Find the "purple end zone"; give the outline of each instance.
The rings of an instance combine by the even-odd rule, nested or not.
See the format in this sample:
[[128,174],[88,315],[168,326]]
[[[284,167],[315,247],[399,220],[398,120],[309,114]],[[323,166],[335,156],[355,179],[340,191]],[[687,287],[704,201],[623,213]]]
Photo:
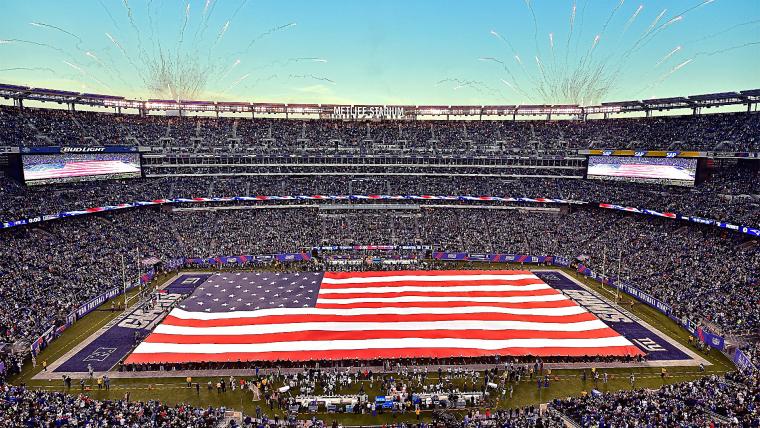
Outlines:
[[209,273],[210,274],[185,274],[181,275],[171,283],[162,289],[167,293],[188,295],[194,292],[197,287],[209,279],[213,275]]
[[688,360],[693,359],[676,347],[672,343],[609,304],[597,294],[582,287],[564,275],[553,272],[535,272],[536,275],[553,288],[560,290],[596,316],[606,324],[629,340],[640,349],[647,354],[647,360],[653,361],[674,360]]
[[151,311],[143,311],[143,307],[133,308],[128,316],[118,318],[118,322],[55,369],[54,372],[88,372],[88,364],[97,372],[108,371],[131,352],[136,343],[135,336],[136,331],[140,338],[144,338],[154,326],[155,322],[163,313],[159,303],[168,305],[185,297],[193,292],[195,288],[207,280],[212,274],[183,274],[176,279],[164,289],[166,293],[160,298],[158,307]]

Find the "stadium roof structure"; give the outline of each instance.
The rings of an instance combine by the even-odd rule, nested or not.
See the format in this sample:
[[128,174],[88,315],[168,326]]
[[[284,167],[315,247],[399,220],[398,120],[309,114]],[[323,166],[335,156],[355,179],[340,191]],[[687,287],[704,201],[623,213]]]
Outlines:
[[749,90],[741,91],[740,94],[745,97],[756,102],[760,100],[760,89],[752,89],[754,90]]
[[[392,118],[411,119],[420,116],[456,116],[473,117],[494,116],[515,116],[558,115],[585,116],[591,114],[601,114],[662,111],[681,109],[692,109],[695,113],[704,108],[734,105],[746,105],[748,110],[760,102],[760,88],[735,92],[726,92],[679,97],[611,102],[604,102],[599,105],[584,106],[576,105],[459,105],[452,106],[440,105],[377,105],[295,104],[252,102],[231,102],[192,100],[162,100],[158,99],[140,100],[127,99],[121,96],[83,93],[0,83],[0,97],[15,100],[20,107],[25,100],[66,104],[73,111],[76,105],[83,105],[122,109],[137,109],[142,114],[152,111],[214,112],[218,114],[224,112],[278,115],[316,115],[322,118],[338,117],[345,118],[357,112],[368,112],[379,108],[394,109],[398,114]],[[366,119],[374,117],[360,115],[355,119]],[[348,115],[335,112],[350,111]],[[387,118],[381,114],[376,118]]]
[[641,100],[643,105],[650,109],[658,109],[681,108],[689,108],[693,106],[695,102],[685,97],[672,97],[668,98]]

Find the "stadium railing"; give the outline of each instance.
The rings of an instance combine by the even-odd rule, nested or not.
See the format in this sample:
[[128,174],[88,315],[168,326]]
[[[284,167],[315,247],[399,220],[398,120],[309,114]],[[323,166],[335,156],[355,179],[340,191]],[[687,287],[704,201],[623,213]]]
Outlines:
[[[252,201],[262,202],[279,201],[340,201],[363,200],[376,201],[385,200],[400,201],[447,201],[470,202],[525,203],[534,203],[568,205],[566,204],[585,205],[590,202],[550,198],[507,197],[487,196],[455,195],[446,196],[436,195],[290,195],[284,196],[270,195],[268,196],[248,196],[201,198],[183,198],[157,199],[150,201],[140,201],[62,212],[0,223],[0,229],[16,227],[69,217],[87,215],[103,212],[148,206],[171,204],[180,204],[233,202]],[[722,228],[755,237],[760,237],[760,228],[724,222],[718,220],[694,216],[605,203],[598,203],[597,207],[602,208],[679,220]]]

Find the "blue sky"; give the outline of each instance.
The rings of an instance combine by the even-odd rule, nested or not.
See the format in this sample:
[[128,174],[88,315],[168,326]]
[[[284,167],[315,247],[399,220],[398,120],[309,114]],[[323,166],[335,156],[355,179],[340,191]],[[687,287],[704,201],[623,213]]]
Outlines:
[[[0,82],[80,91],[117,94],[135,98],[186,98],[253,101],[391,104],[481,104],[580,103],[683,95],[760,88],[760,0],[521,0],[481,1],[386,0],[379,2],[345,1],[166,0],[4,1],[0,7]],[[169,73],[153,73],[163,57]]]

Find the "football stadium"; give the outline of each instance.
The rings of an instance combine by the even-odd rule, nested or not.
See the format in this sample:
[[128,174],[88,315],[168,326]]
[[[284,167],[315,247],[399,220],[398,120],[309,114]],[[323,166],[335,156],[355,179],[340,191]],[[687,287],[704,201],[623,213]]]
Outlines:
[[250,2],[246,0],[99,0],[95,2],[29,1],[0,4],[0,427],[340,428],[760,427],[760,83],[760,3],[754,0],[508,0],[388,2]]

